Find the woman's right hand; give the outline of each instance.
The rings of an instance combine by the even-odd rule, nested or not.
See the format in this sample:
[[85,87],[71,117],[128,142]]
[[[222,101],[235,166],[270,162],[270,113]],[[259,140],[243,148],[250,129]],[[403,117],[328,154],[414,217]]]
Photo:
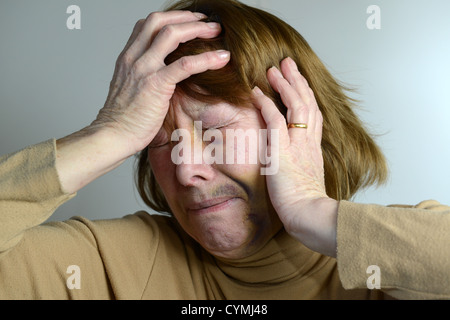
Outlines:
[[219,23],[201,23],[200,19],[207,18],[204,14],[185,11],[170,11],[168,12],[156,12],[149,15],[147,19],[138,21],[128,42],[118,58],[108,97],[105,104],[90,128],[96,130],[106,128],[111,129],[119,137],[125,137],[131,155],[145,148],[153,139],[161,127],[168,111],[169,102],[173,95],[177,83],[192,75],[212,69],[218,69],[224,67],[229,60],[229,51],[207,52],[197,55],[183,57],[167,66],[164,62],[166,56],[176,49],[179,44],[195,38],[212,38],[218,36],[221,30]]
[[57,141],[56,167],[63,190],[69,194],[77,191],[98,177],[120,165],[125,159],[142,150],[151,142],[161,128],[169,108],[170,101],[175,91],[176,84],[195,74],[224,67],[228,62],[230,57],[228,51],[221,50],[183,57],[168,65],[164,62],[166,57],[182,43],[197,38],[215,38],[221,31],[220,24],[199,21],[207,17],[203,14],[186,11],[153,12],[144,20],[138,21],[124,49],[118,58],[106,103],[92,124],[81,130]]

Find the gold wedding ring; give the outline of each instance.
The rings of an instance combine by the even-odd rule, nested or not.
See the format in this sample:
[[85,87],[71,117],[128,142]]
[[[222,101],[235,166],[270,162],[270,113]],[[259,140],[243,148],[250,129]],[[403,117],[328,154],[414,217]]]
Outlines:
[[302,128],[307,129],[307,124],[303,123],[289,123],[288,126],[288,128]]

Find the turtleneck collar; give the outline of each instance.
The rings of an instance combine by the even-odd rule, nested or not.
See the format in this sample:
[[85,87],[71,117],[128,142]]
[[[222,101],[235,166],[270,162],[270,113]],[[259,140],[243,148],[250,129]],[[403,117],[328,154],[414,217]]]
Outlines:
[[224,274],[233,279],[241,282],[253,284],[277,284],[298,277],[309,274],[331,258],[312,251],[293,238],[282,228],[265,246],[251,256],[241,259],[234,260],[214,257],[215,263]]

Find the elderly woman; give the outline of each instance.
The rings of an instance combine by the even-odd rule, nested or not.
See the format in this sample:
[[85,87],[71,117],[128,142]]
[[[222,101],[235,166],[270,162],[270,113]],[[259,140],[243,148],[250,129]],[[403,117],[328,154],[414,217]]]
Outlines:
[[[90,126],[61,139],[48,141],[0,158],[0,298],[41,299],[328,299],[450,298],[450,208],[433,201],[425,201],[416,206],[389,207],[358,204],[349,201],[359,188],[385,181],[387,171],[383,155],[354,113],[344,88],[334,79],[301,36],[287,24],[270,14],[232,0],[190,0],[177,2],[166,11],[153,13],[137,23],[127,44],[118,59],[106,103]],[[67,221],[42,224],[58,206],[75,196],[76,192],[138,152],[137,183],[141,196],[150,207],[167,215],[152,215],[142,212],[112,220],[92,221],[79,217]],[[258,140],[259,162],[234,162],[240,153],[250,159],[250,145],[230,148],[223,143],[236,130],[243,132],[267,130],[267,139]],[[175,143],[182,140],[184,147],[196,144],[204,150],[213,144],[212,153],[203,152],[201,161],[191,161],[192,153]],[[65,281],[73,265],[81,275],[81,283],[74,287]],[[173,133],[180,128],[191,134],[179,140]],[[231,156],[225,161],[215,161],[218,151]],[[263,169],[277,163],[276,171],[261,175]],[[377,271],[378,280],[372,283],[371,270]]]

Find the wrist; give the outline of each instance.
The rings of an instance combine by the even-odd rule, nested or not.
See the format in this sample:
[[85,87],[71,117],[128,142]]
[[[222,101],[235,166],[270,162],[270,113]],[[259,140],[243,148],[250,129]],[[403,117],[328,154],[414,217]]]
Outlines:
[[74,193],[82,188],[97,178],[117,167],[127,159],[131,154],[127,147],[126,142],[118,138],[112,131],[107,129],[97,130],[88,127],[81,130],[56,141],[56,167],[60,181],[62,190],[67,193]]
[[337,239],[336,241],[337,231],[337,215],[339,202],[329,197],[320,198],[314,199],[300,205],[301,210],[298,214],[304,217],[301,224],[296,225],[295,227],[288,230],[289,234],[301,242],[312,250],[331,257],[336,257]]

